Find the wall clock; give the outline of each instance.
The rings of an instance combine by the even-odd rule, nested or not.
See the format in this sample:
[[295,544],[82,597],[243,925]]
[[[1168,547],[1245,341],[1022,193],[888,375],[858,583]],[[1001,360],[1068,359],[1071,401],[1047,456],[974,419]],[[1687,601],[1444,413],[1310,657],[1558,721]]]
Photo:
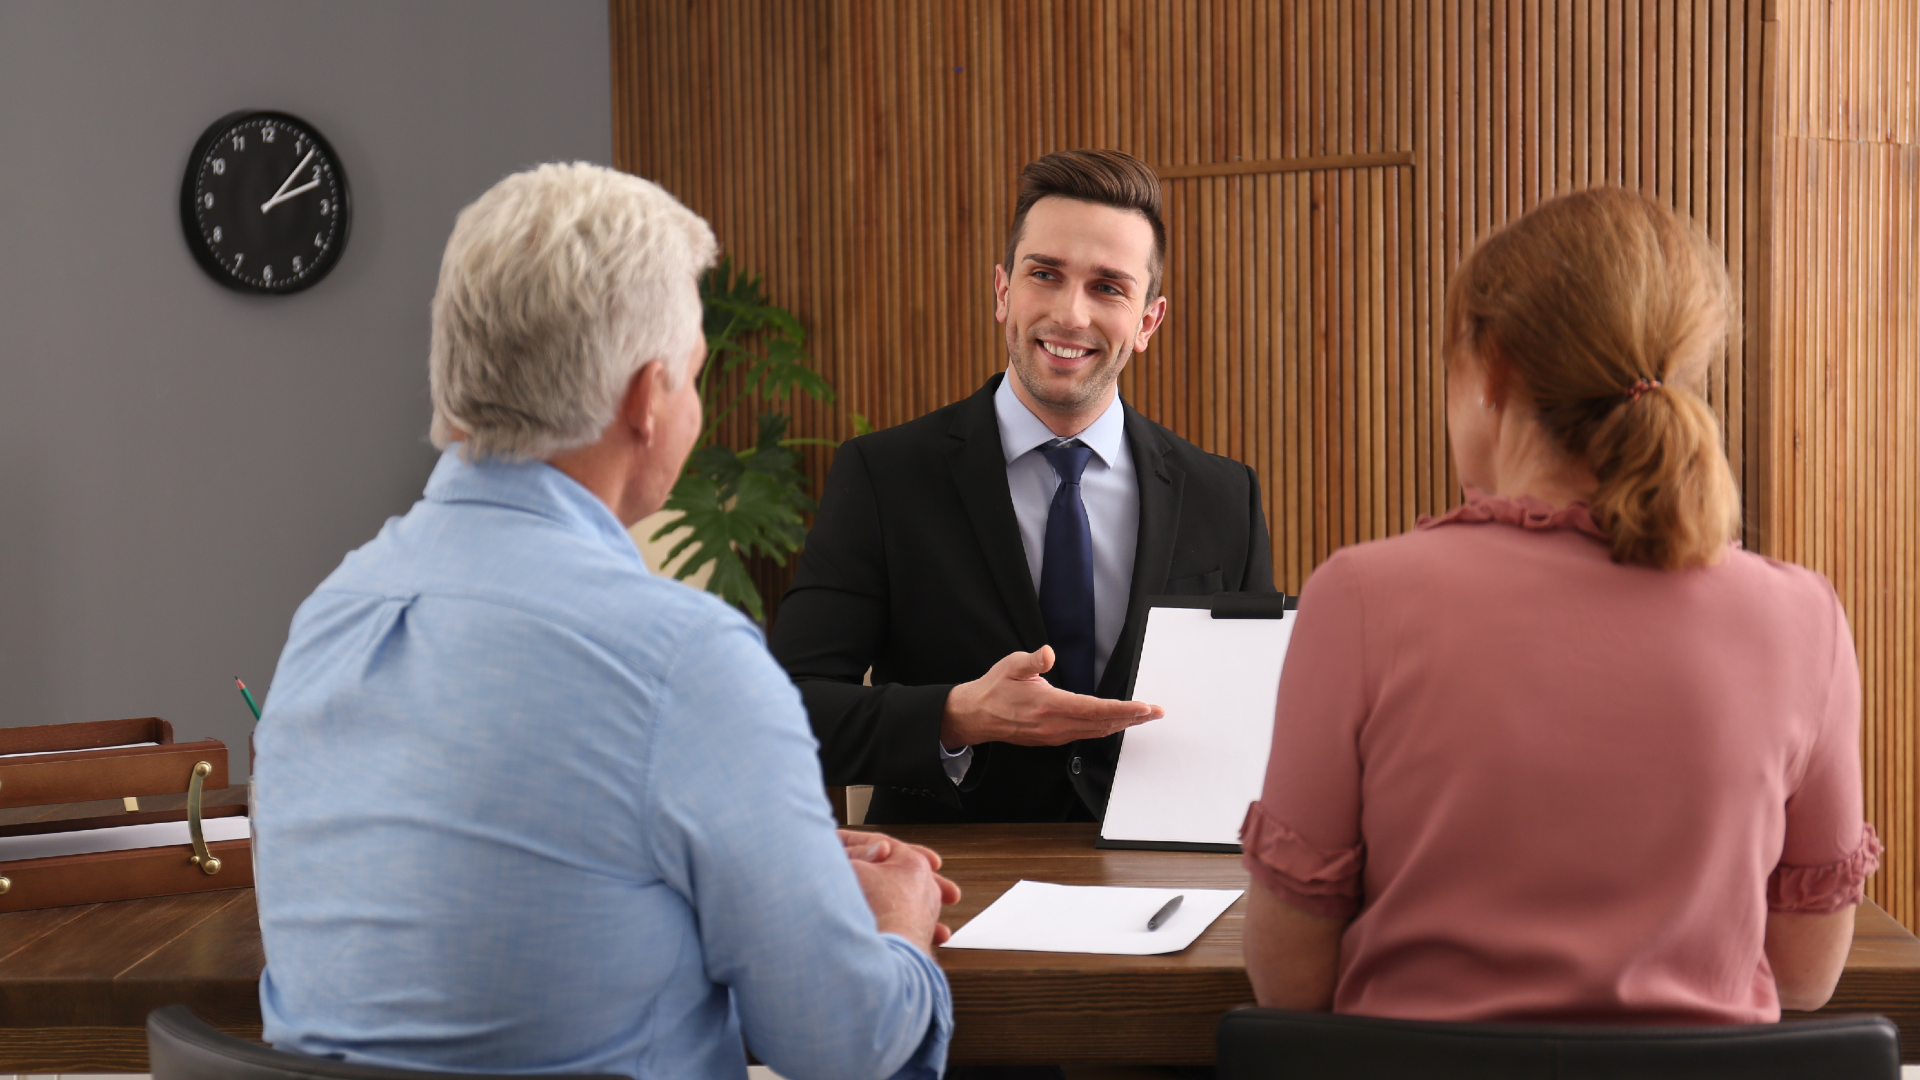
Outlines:
[[180,211],[187,242],[201,268],[218,282],[237,291],[261,294],[291,294],[316,284],[336,265],[347,241],[352,206],[346,177],[333,149],[313,126],[286,113],[244,110],[223,117],[207,128],[194,147],[181,185]]

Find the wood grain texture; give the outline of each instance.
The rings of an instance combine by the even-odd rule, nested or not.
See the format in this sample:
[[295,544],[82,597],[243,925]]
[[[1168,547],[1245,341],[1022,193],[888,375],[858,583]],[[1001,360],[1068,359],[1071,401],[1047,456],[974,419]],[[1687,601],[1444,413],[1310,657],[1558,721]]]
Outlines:
[[[1335,548],[1400,532],[1458,499],[1446,445],[1441,323],[1446,277],[1479,239],[1550,196],[1602,183],[1645,190],[1699,224],[1726,256],[1742,328],[1708,374],[1708,389],[1746,505],[1746,546],[1829,573],[1852,620],[1864,675],[1868,813],[1889,846],[1871,894],[1907,925],[1920,925],[1916,761],[1920,461],[1915,461],[1920,352],[1920,8],[1907,0],[1219,0],[719,1],[611,0],[616,163],[659,181],[714,223],[725,248],[803,319],[841,401],[800,407],[797,434],[845,438],[849,410],[894,425],[962,397],[1004,364],[1004,343],[991,316],[990,269],[1002,252],[1018,168],[1048,150],[1087,145],[1128,149],[1164,171],[1169,237],[1167,325],[1121,379],[1129,402],[1204,448],[1253,464],[1261,479],[1279,587],[1293,593]],[[776,597],[790,571],[756,561],[755,582]],[[830,452],[809,450],[808,470],[821,477]]]
[[174,741],[171,723],[158,717],[138,718],[62,724],[34,725],[0,730],[0,755],[33,754],[79,750],[147,742],[166,744]]
[[102,1026],[30,1028],[0,1025],[0,1066],[18,1074],[57,1074],[69,1072],[99,1072],[144,1073],[150,1070],[144,1023],[140,1026],[106,1027]]
[[0,809],[58,803],[187,792],[196,762],[207,761],[212,770],[203,783],[206,788],[228,787],[227,748],[217,740],[209,739],[194,743],[141,746],[112,750],[105,749],[50,752],[29,757],[0,759]]
[[[1205,448],[1252,463],[1262,475],[1283,587],[1296,591],[1313,565],[1340,545],[1401,530],[1451,498],[1447,484],[1414,479],[1440,446],[1436,388],[1412,369],[1424,349],[1413,319],[1413,21],[1401,3],[1141,3],[742,2],[691,6],[653,0],[614,0],[616,162],[657,180],[714,223],[726,249],[808,324],[814,353],[842,396],[835,406],[802,405],[798,433],[835,438],[850,435],[846,411],[894,425],[964,396],[1004,366],[1005,346],[992,316],[991,271],[1003,248],[1019,166],[1055,148],[1119,146],[1166,170],[1169,319],[1149,350],[1131,362],[1121,385],[1130,402]],[[763,566],[755,576],[769,590],[785,579]],[[813,451],[808,464],[818,477],[828,457]]]
[[[1083,145],[1125,148],[1163,170],[1170,237],[1167,325],[1121,378],[1133,405],[1206,449],[1251,463],[1262,478],[1280,588],[1293,592],[1332,549],[1398,532],[1458,499],[1446,454],[1439,318],[1447,273],[1481,236],[1556,193],[1603,182],[1645,188],[1699,221],[1726,253],[1738,288],[1746,290],[1747,180],[1757,162],[1749,97],[1761,59],[1752,42],[1760,0],[1693,0],[1672,10],[1608,0],[1370,0],[1364,3],[1153,0],[1124,6],[1087,1],[934,3],[612,0],[615,148],[618,165],[658,180],[714,223],[725,248],[803,319],[841,401],[798,408],[798,434],[847,437],[847,411],[893,425],[960,398],[1004,365],[1004,343],[991,317],[990,270],[1002,251],[1018,168],[1046,151]],[[1742,341],[1713,370],[1710,390],[1737,469],[1750,490],[1748,349]],[[753,568],[762,589],[778,593],[786,574],[768,564]],[[807,465],[821,476],[828,452],[812,450]]]
[[1767,183],[1773,197],[1765,247],[1768,305],[1762,314],[1773,361],[1766,386],[1766,475],[1754,507],[1764,552],[1820,571],[1832,581],[1850,621],[1862,672],[1865,803],[1888,851],[1868,893],[1908,926],[1916,924],[1916,848],[1920,843],[1916,774],[1920,565],[1920,370],[1920,71],[1920,14],[1907,0],[1778,1],[1770,31],[1775,65],[1767,104],[1778,123],[1770,134]]
[[[1059,1059],[1068,1063],[1199,1063],[1212,1061],[1212,1039],[1220,1014],[1252,998],[1241,958],[1244,900],[1238,901],[1185,952],[1149,958],[943,949],[938,956],[954,988],[957,1014],[954,1061],[984,1063],[1041,1060],[1031,1055],[1067,1047],[1050,1045],[1053,1031],[1087,1029],[1081,1057]],[[1247,888],[1248,878],[1237,856],[1103,850],[1092,847],[1097,825],[899,826],[893,833],[942,852],[945,873],[964,888],[963,899],[945,917],[956,930],[1021,878],[1067,884]],[[1906,1032],[1920,1032],[1920,940],[1870,901],[1859,909],[1852,948],[1834,998],[1819,1014],[1862,1012],[1887,1015]],[[1903,1038],[1906,1060],[1920,1061],[1920,1037]]]
[[[135,1039],[147,1010],[181,1001],[221,1028],[256,1039],[259,1031],[258,982],[264,963],[252,890],[147,900],[0,915],[0,1072],[145,1071],[145,1040]],[[1222,1012],[1252,999],[1242,959],[1243,902],[1237,903],[1183,953],[1149,958],[943,949],[938,956],[953,988],[957,1024],[951,1059],[957,1063],[1203,1063],[1211,1061],[1214,1028]],[[904,827],[895,834],[942,851],[945,872],[963,887],[963,901],[947,912],[948,923],[961,926],[1021,878],[1062,883],[1246,888],[1247,878],[1235,855],[1096,850],[1093,824]],[[1861,908],[1853,948],[1831,1011],[1885,1012],[1909,1032],[1920,1032],[1920,941],[1871,903]],[[1920,1036],[1904,1040],[1910,1055],[1920,1056]]]
[[0,869],[10,881],[10,889],[0,896],[0,912],[106,903],[143,897],[210,892],[248,888],[253,885],[253,857],[249,838],[207,842],[207,852],[221,863],[216,874],[207,874],[189,860],[194,850],[189,844],[127,850],[99,852],[0,863]]
[[[109,1073],[144,1073],[150,1070],[144,1022],[140,1026],[24,1028],[0,1025],[0,1067],[22,1074]],[[261,1026],[257,1023],[249,1026],[214,1025],[230,1035],[261,1043]]]

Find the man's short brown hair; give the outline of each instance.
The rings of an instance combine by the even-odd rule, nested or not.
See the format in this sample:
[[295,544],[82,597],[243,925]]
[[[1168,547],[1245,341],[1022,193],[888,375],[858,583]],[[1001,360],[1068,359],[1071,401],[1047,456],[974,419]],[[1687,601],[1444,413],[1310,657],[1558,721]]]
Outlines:
[[1057,196],[1140,213],[1150,224],[1153,236],[1148,302],[1159,296],[1166,249],[1166,231],[1162,220],[1160,180],[1150,166],[1129,154],[1114,150],[1075,149],[1052,152],[1026,165],[1018,179],[1018,195],[1007,243],[1004,267],[1009,276],[1013,273],[1015,254],[1029,209],[1043,197]]

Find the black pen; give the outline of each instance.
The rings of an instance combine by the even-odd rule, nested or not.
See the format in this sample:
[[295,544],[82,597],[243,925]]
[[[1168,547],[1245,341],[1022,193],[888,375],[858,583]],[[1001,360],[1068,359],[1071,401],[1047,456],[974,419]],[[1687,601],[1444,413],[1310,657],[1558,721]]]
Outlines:
[[1176,895],[1151,916],[1147,924],[1147,931],[1153,931],[1159,929],[1177,910],[1184,899],[1183,895]]

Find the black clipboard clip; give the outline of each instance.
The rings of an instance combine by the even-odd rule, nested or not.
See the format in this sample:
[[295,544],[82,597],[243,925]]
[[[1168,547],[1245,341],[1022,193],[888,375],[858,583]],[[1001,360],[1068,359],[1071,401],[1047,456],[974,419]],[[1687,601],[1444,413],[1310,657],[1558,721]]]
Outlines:
[[1288,611],[1297,609],[1297,597],[1284,594],[1230,593],[1223,592],[1209,597],[1212,619],[1283,619]]
[[1148,599],[1148,607],[1200,608],[1209,610],[1213,619],[1282,619],[1288,612],[1297,610],[1298,595],[1274,593],[1223,592],[1209,595],[1187,596],[1155,596]]

